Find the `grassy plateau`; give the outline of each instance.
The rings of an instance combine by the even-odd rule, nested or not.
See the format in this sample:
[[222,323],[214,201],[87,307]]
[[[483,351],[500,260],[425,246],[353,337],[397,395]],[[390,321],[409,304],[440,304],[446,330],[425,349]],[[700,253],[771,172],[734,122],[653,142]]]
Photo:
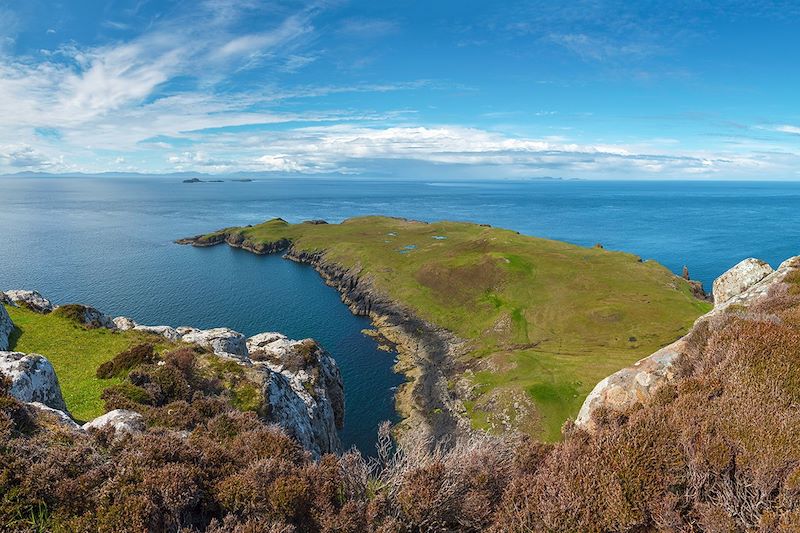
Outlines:
[[515,427],[546,440],[558,440],[563,421],[576,415],[586,395],[598,381],[684,335],[697,317],[708,311],[712,305],[694,297],[688,283],[657,263],[630,254],[520,235],[513,231],[468,223],[447,222],[425,223],[382,217],[359,217],[336,224],[290,224],[278,218],[253,226],[230,228],[203,236],[210,241],[222,234],[240,235],[248,242],[261,245],[288,239],[297,251],[325,252],[325,258],[370,280],[377,289],[431,323],[447,329],[468,342],[467,354],[461,362],[473,390],[464,405],[474,426],[496,430]]

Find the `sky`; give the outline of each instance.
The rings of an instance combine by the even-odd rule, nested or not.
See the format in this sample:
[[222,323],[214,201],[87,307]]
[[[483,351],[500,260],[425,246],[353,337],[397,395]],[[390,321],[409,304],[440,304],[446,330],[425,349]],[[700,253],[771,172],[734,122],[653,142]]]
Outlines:
[[255,172],[268,175],[394,178],[511,179],[550,177],[596,179],[729,179],[798,180],[800,171],[800,2],[735,0],[614,1],[332,0],[309,1],[205,0],[0,0],[0,173],[198,172],[216,174]]

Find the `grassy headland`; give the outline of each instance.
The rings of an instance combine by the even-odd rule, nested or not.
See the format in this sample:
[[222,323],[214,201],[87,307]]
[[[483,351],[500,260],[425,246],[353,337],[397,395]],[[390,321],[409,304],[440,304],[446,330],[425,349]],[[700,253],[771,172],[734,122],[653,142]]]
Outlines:
[[474,426],[490,428],[515,427],[548,440],[558,440],[563,420],[575,416],[585,396],[598,381],[685,334],[696,318],[710,309],[710,304],[693,296],[690,285],[656,262],[643,262],[634,255],[520,235],[516,232],[468,223],[440,222],[431,224],[384,217],[360,217],[337,224],[290,224],[278,218],[253,226],[230,228],[196,238],[192,244],[209,245],[228,239],[261,252],[277,251],[290,244],[295,251],[324,253],[324,258],[370,282],[374,289],[428,321],[467,341],[465,353],[458,362],[473,390],[463,396],[466,410]]
[[101,395],[104,389],[122,382],[122,376],[102,380],[96,376],[97,369],[102,363],[112,360],[114,356],[134,345],[148,341],[164,346],[169,342],[160,337],[136,331],[114,331],[104,328],[87,328],[74,320],[56,313],[40,314],[21,307],[5,306],[16,328],[11,339],[11,350],[27,353],[36,353],[46,356],[53,365],[68,409],[76,419],[85,421],[96,417],[106,412]]

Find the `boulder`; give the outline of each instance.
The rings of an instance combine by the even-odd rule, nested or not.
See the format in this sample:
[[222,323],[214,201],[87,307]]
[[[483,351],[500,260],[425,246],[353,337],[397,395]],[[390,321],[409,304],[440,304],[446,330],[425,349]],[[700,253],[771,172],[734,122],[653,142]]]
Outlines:
[[106,315],[94,308],[89,306],[83,306],[84,308],[83,323],[91,327],[111,329],[116,329],[116,326],[112,318]]
[[41,313],[50,313],[55,307],[50,301],[45,298],[37,291],[23,290],[10,290],[5,292],[6,298],[17,305],[22,305],[34,311]]
[[108,427],[112,427],[117,434],[124,433],[134,434],[144,432],[146,428],[144,417],[140,414],[134,411],[119,409],[115,409],[88,422],[81,427],[84,431],[95,430],[99,430]]
[[765,262],[754,258],[749,258],[742,261],[730,269],[715,280],[713,284],[713,293],[715,306],[721,304],[742,293],[771,274],[773,270],[771,266]]
[[250,358],[255,361],[264,360],[279,360],[291,350],[294,342],[284,335],[276,332],[260,333],[247,339],[246,344]]
[[121,331],[125,331],[133,329],[137,326],[137,323],[132,319],[128,317],[121,316],[113,318],[113,322],[116,328]]
[[55,371],[52,365],[44,356],[37,354],[27,354],[16,352],[0,351],[0,374],[4,375],[11,380],[10,394],[19,400],[25,402],[38,402],[57,410],[66,411],[66,407]]
[[60,410],[54,409],[38,402],[30,402],[27,405],[37,410],[37,417],[40,424],[44,421],[50,425],[71,431],[80,431],[81,427],[65,412]]
[[178,332],[182,341],[196,344],[213,350],[215,354],[244,360],[248,360],[248,350],[245,338],[242,334],[228,328],[216,328],[204,330],[189,328],[179,328]]
[[181,336],[176,329],[169,326],[152,326],[136,325],[132,330],[140,331],[153,334],[162,336],[172,341],[179,341]]
[[14,325],[4,306],[0,303],[0,351],[8,350],[10,347],[10,342],[9,338],[14,329]]

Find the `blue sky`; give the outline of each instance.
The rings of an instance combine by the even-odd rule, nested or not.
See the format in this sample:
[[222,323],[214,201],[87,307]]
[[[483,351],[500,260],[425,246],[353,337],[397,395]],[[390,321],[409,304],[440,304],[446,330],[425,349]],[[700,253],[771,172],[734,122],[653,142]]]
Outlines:
[[0,1],[0,172],[257,172],[281,175],[330,175],[411,178],[517,178],[542,177],[633,179],[800,179],[800,3],[739,1],[444,1],[224,1],[220,0]]

